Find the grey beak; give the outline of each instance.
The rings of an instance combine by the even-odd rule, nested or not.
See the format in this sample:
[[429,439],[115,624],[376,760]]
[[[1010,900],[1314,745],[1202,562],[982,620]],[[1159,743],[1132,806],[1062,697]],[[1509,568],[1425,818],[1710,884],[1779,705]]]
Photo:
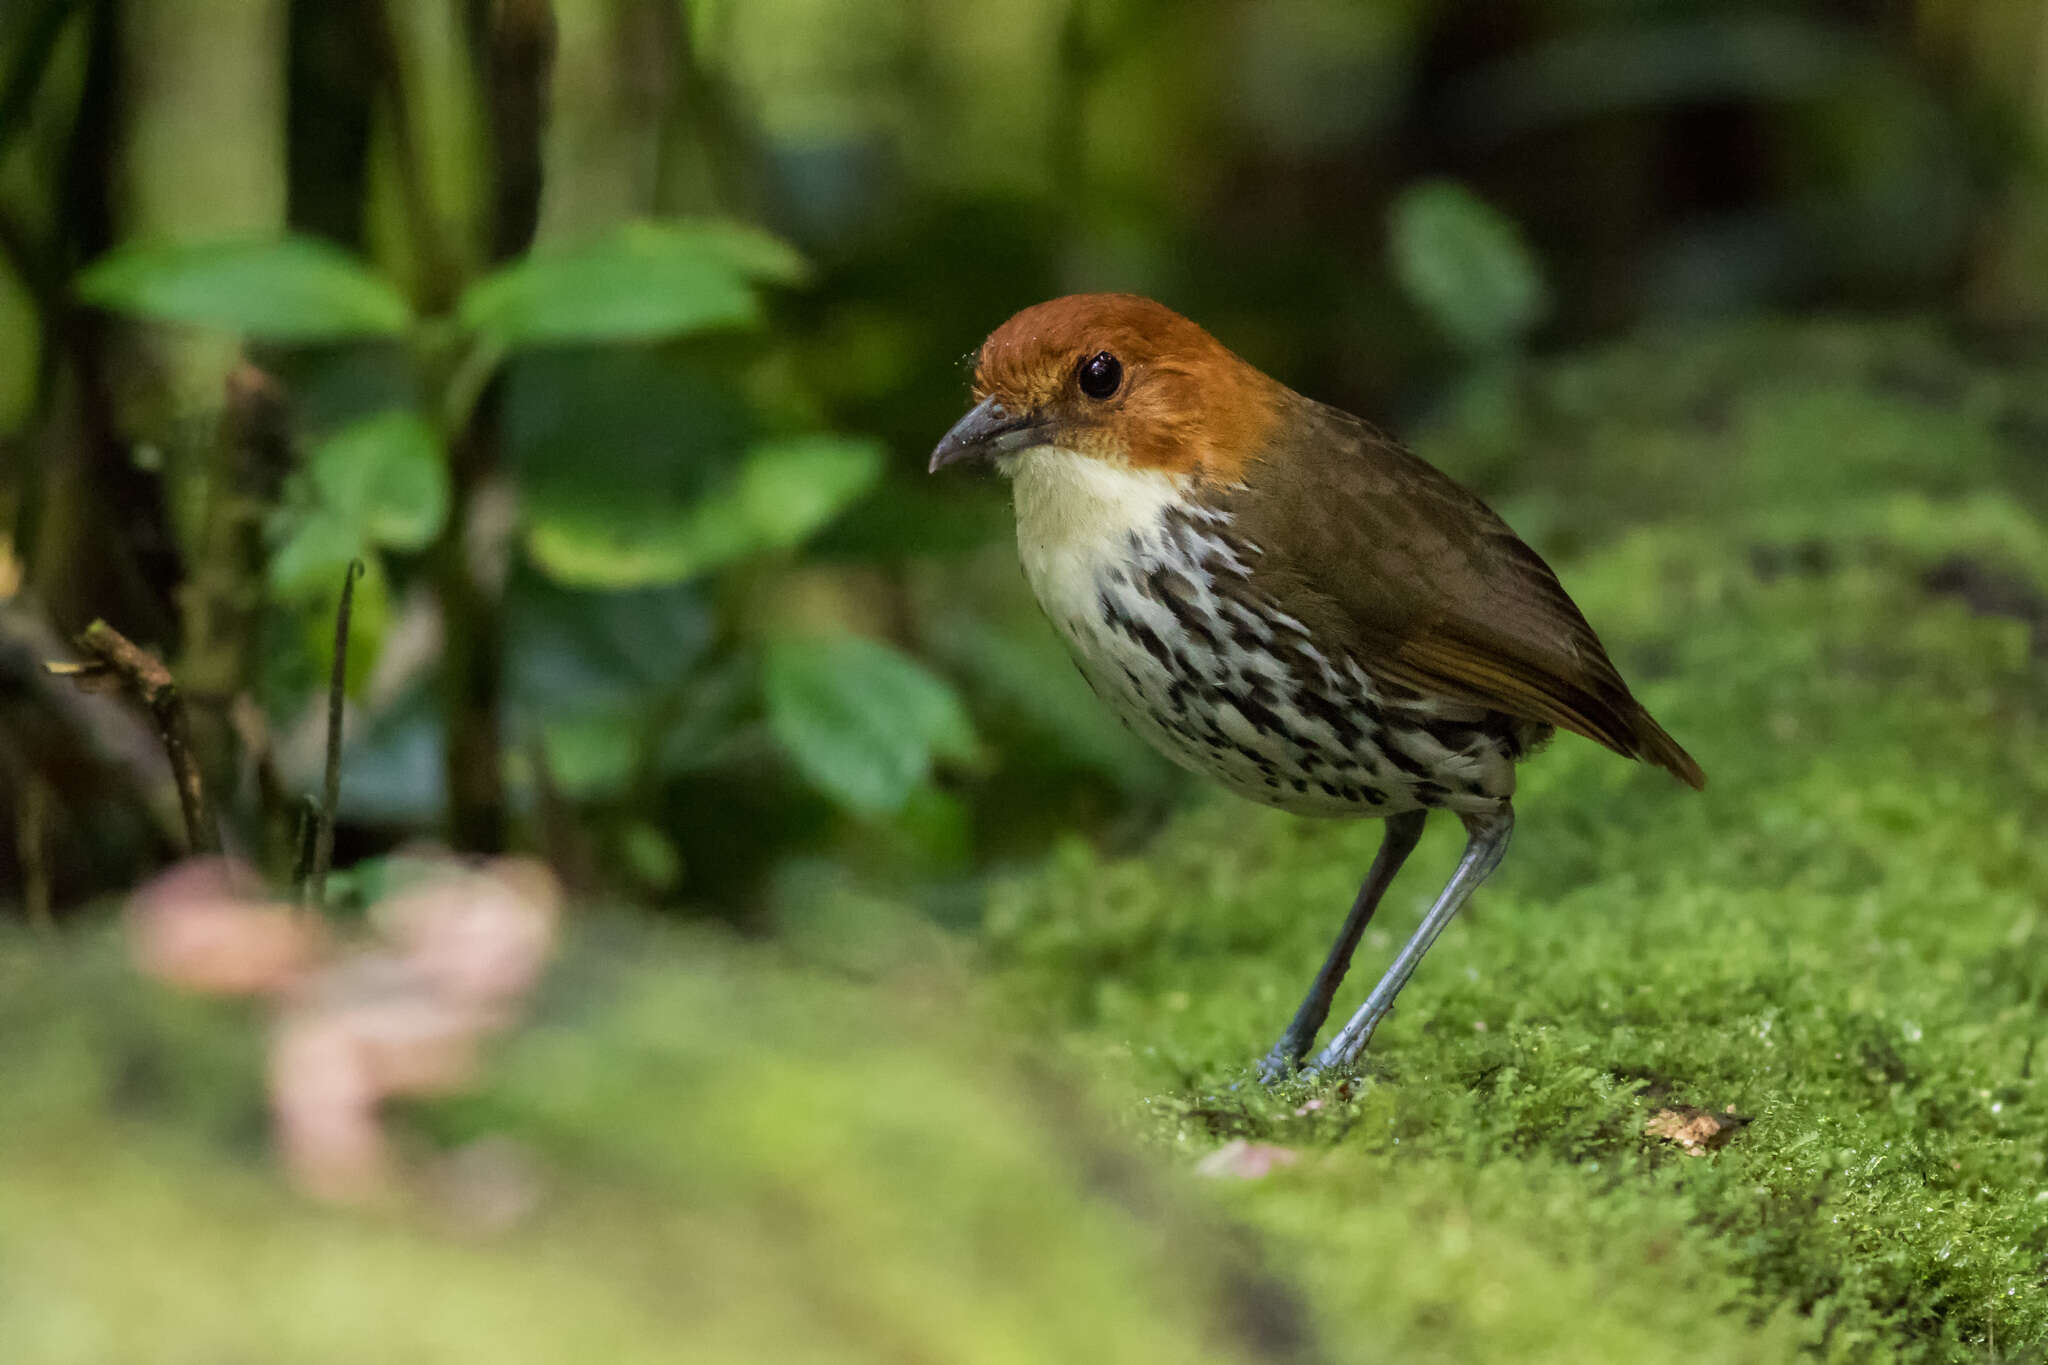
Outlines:
[[951,428],[934,449],[928,468],[931,474],[967,458],[987,458],[1028,448],[1042,440],[1043,422],[1034,417],[1013,415],[992,397],[976,405]]

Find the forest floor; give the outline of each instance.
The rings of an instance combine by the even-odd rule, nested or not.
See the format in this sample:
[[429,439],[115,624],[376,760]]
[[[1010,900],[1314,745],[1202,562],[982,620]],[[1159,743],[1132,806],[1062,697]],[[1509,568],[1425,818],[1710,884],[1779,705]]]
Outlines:
[[[1299,821],[1219,799],[1195,807],[1136,855],[1108,858],[1078,840],[995,890],[979,937],[950,937],[896,908],[843,897],[765,945],[605,916],[580,921],[528,1024],[503,1042],[476,1094],[406,1106],[392,1120],[413,1197],[397,1209],[335,1214],[290,1196],[266,1156],[259,1016],[137,984],[109,942],[0,944],[0,1324],[16,1362],[284,1360],[1595,1361],[1655,1359],[2042,1360],[2048,1345],[2048,1092],[2036,1068],[2048,994],[2048,525],[2048,371],[1963,351],[1930,327],[1808,322],[1643,339],[1474,386],[1421,444],[1544,548],[1646,702],[1709,771],[1703,794],[1568,735],[1524,767],[1515,847],[1432,951],[1355,1076],[1261,1089],[1249,1079],[1321,957],[1378,840],[1377,825]],[[1341,1019],[1450,870],[1458,832],[1443,820],[1413,857],[1362,948]],[[1695,1156],[1645,1128],[1684,1106],[1729,1117],[1719,1150]]]

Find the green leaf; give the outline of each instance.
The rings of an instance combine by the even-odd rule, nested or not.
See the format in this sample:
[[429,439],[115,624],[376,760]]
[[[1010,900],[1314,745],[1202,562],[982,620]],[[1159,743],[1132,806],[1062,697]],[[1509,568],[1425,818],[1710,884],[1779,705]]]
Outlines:
[[801,543],[872,486],[883,468],[883,449],[877,441],[826,435],[817,435],[764,442],[752,449],[742,467],[737,485],[729,497],[706,499],[705,514],[712,517],[730,517],[746,524],[760,548],[789,548]]
[[337,606],[350,563],[360,558],[366,571],[356,580],[352,597],[350,647],[345,684],[351,696],[360,692],[376,661],[391,619],[390,586],[378,557],[364,546],[354,527],[324,507],[288,518],[286,533],[269,562],[269,576],[275,596],[290,609],[303,659],[311,661],[323,693],[331,664]]
[[716,612],[705,594],[686,584],[619,592],[595,592],[567,589],[541,574],[518,573],[508,581],[504,600],[508,696],[513,707],[554,717],[575,709],[619,710],[652,693],[667,694],[701,664],[712,647]]
[[791,283],[803,276],[802,258],[774,238],[734,223],[634,224],[579,246],[525,256],[470,287],[458,302],[459,321],[511,348],[558,344],[656,340],[717,328],[754,325],[760,314],[752,283]]
[[682,856],[672,839],[653,824],[637,820],[621,830],[618,837],[618,850],[627,869],[643,885],[658,891],[673,891],[681,882],[684,870]]
[[398,550],[421,550],[440,533],[448,512],[450,494],[447,462],[435,430],[415,412],[391,410],[353,423],[321,442],[312,453],[309,472],[322,505],[357,530],[362,540]]
[[329,508],[320,506],[283,512],[278,523],[279,536],[267,567],[272,590],[281,598],[298,601],[336,590],[350,561],[368,556],[370,550],[358,525]]
[[810,265],[798,251],[779,238],[752,226],[728,220],[703,219],[661,223],[632,224],[621,230],[625,236],[649,244],[666,243],[666,249],[698,252],[720,261],[744,277],[765,284],[792,286],[805,282],[810,276]]
[[680,582],[745,556],[797,546],[873,485],[882,470],[882,448],[873,441],[820,435],[762,443],[749,452],[735,479],[690,504],[648,499],[629,505],[538,496],[528,508],[527,546],[535,561],[559,582],[576,586],[614,589]]
[[614,708],[607,711],[548,718],[544,725],[544,742],[550,778],[570,799],[585,801],[615,798],[623,793],[638,769],[647,728],[645,718],[626,708]]
[[864,638],[847,636],[776,641],[767,651],[764,682],[769,728],[803,776],[837,802],[865,816],[894,814],[928,776],[935,758],[970,759],[977,743],[963,704],[951,686],[896,650]]
[[557,583],[576,588],[623,589],[681,582],[693,572],[694,562],[674,548],[677,520],[689,514],[685,506],[663,502],[643,502],[610,510],[587,501],[527,507],[525,547],[535,564]]
[[394,410],[352,424],[316,447],[310,461],[311,498],[297,497],[280,511],[272,527],[274,549],[267,568],[272,589],[280,600],[299,610],[307,653],[326,660],[332,648],[333,608],[350,561],[361,559],[368,566],[355,591],[347,685],[359,689],[376,657],[390,615],[389,586],[374,548],[419,549],[440,532],[448,507],[447,471],[436,438],[428,426],[410,411]]
[[1498,351],[1518,344],[1542,319],[1548,306],[1540,267],[1514,222],[1458,183],[1436,179],[1403,191],[1390,213],[1390,254],[1393,273],[1413,302],[1460,348],[1472,352]]
[[76,280],[80,297],[94,305],[159,321],[225,328],[270,341],[313,342],[402,332],[412,320],[407,303],[393,287],[356,258],[321,239],[287,235],[281,238],[177,244],[142,244],[120,247],[84,270]]

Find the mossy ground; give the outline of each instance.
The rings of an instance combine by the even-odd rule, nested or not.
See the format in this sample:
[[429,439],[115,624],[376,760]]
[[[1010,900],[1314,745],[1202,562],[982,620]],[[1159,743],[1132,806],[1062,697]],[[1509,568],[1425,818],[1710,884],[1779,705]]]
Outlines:
[[[1743,329],[1703,343],[1627,347],[1532,380],[1506,445],[1479,419],[1448,427],[1430,450],[1446,466],[1490,476],[1511,519],[1560,544],[1563,577],[1652,707],[1711,774],[1703,795],[1569,736],[1524,767],[1515,844],[1501,870],[1431,952],[1347,1095],[1317,1083],[1266,1095],[1241,1081],[1291,1011],[1376,845],[1377,827],[1301,822],[1219,805],[1194,814],[1138,858],[1105,863],[1075,844],[1043,875],[1008,888],[992,916],[992,942],[1016,996],[1123,1091],[1147,1097],[1137,1129],[1169,1149],[1200,1149],[1239,1134],[1313,1154],[1232,1200],[1303,1273],[1329,1339],[1368,1319],[1393,1359],[1625,1359],[1753,1324],[1735,1358],[1762,1359],[1802,1345],[1830,1359],[2037,1359],[2048,1329],[2048,1097],[2035,1071],[2048,987],[2048,750],[2044,750],[2048,537],[2033,510],[2045,465],[2039,376],[1976,372],[1927,333],[1821,326]],[[1409,864],[1354,968],[1369,982],[1447,875],[1462,834],[1447,819]],[[1640,1133],[1662,1103],[1733,1109],[1756,1119],[1719,1155],[1692,1160]],[[1377,1224],[1389,1207],[1412,1213],[1399,1238]]]
[[[842,902],[778,943],[744,945],[595,918],[578,927],[531,1025],[501,1047],[480,1094],[396,1114],[419,1196],[400,1212],[323,1213],[285,1194],[265,1155],[259,1021],[243,1007],[177,999],[134,982],[107,939],[0,947],[0,1355],[23,1362],[282,1360],[1611,1361],[1643,1359],[2041,1360],[2048,1340],[2048,1097],[2036,1073],[2048,983],[2047,531],[2048,374],[1962,353],[1933,331],[1842,323],[1739,327],[1682,340],[1648,339],[1472,390],[1424,444],[1548,551],[1645,699],[1710,772],[1704,795],[1568,736],[1525,767],[1516,840],[1502,869],[1430,954],[1354,1081],[1259,1090],[1248,1075],[1304,988],[1378,840],[1377,826],[1294,820],[1219,799],[1198,805],[1137,855],[1108,859],[1078,842],[996,892],[976,945]],[[512,1139],[532,1166],[536,1209],[507,1230],[479,1226],[446,1159],[476,1138]],[[1340,1009],[1354,1002],[1450,869],[1455,826],[1429,836],[1375,924]],[[1663,1103],[1734,1109],[1755,1119],[1719,1154],[1693,1160],[1640,1132]],[[1236,1136],[1296,1148],[1301,1160],[1258,1181],[1197,1181],[1194,1161]]]
[[[0,1344],[6,1361],[210,1365],[216,1362],[630,1362],[1180,1360],[1294,1359],[1305,1331],[1293,1292],[1261,1271],[1222,1216],[1176,1196],[1171,1181],[1131,1158],[1073,1095],[976,1020],[940,943],[900,951],[887,990],[778,951],[603,919],[584,923],[528,1026],[499,1051],[483,1089],[459,1100],[406,1106],[391,1117],[410,1175],[397,1203],[365,1211],[327,1211],[289,1194],[266,1152],[260,1018],[241,1005],[180,998],[137,983],[105,937],[60,951],[15,940],[0,948]],[[511,1221],[491,1212],[509,1201],[532,1206]]]

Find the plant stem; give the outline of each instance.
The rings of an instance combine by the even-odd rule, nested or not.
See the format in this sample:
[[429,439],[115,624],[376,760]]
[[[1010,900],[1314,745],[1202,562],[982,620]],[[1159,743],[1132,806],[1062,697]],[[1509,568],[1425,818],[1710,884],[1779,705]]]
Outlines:
[[98,674],[112,673],[151,712],[176,782],[189,850],[195,854],[217,854],[221,848],[217,822],[209,803],[200,765],[193,750],[186,712],[171,673],[158,656],[138,646],[102,620],[94,620],[74,641],[93,662],[83,665],[46,664],[52,672],[71,675],[83,682]]

